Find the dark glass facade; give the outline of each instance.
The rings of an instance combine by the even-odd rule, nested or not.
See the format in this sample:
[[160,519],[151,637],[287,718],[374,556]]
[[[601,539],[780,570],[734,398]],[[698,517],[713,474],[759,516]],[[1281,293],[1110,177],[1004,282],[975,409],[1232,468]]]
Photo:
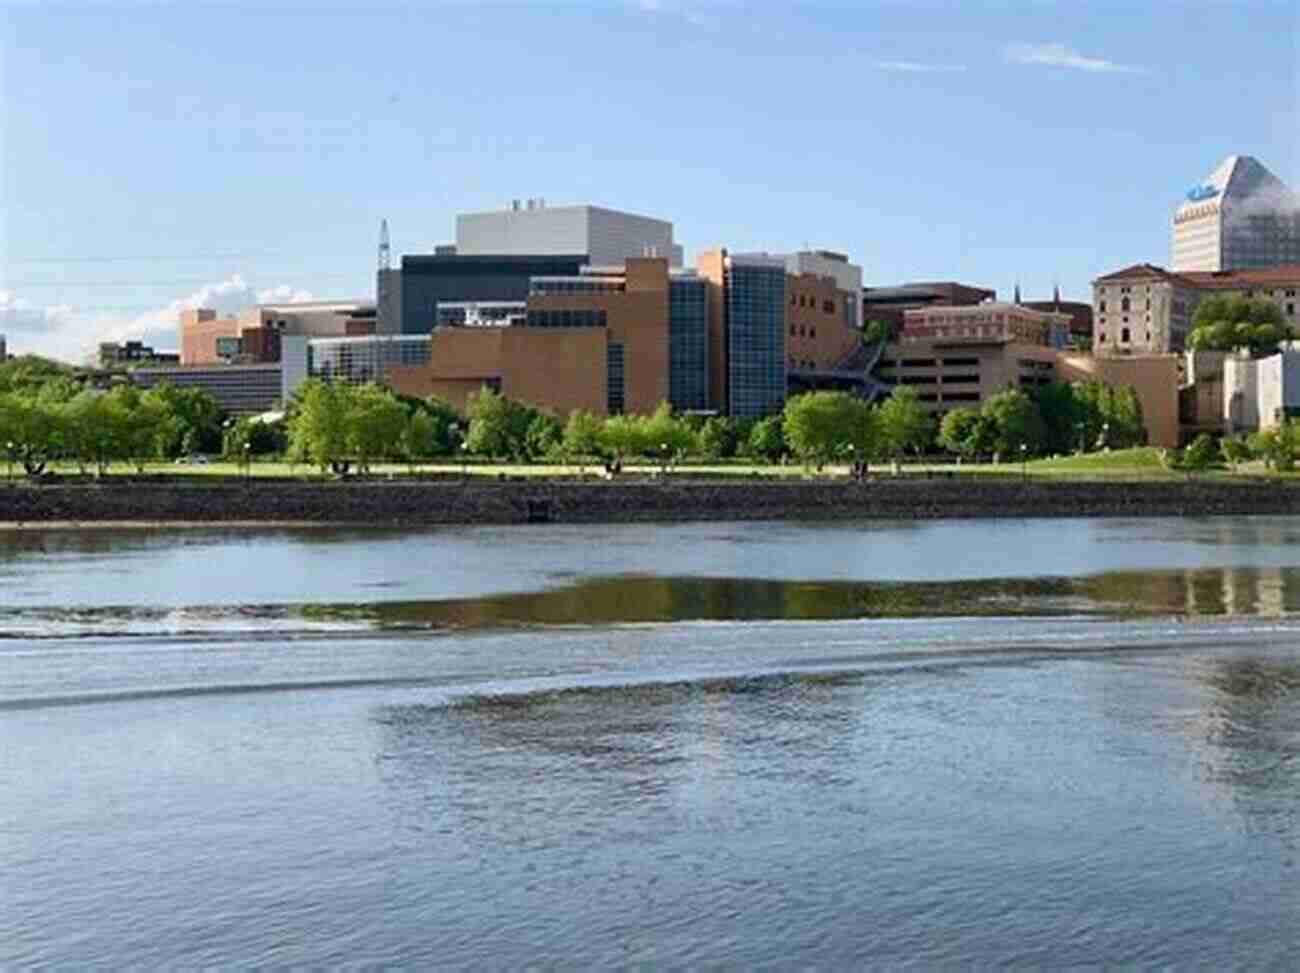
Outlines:
[[427,364],[430,360],[431,340],[420,336],[385,336],[315,339],[308,342],[308,371],[311,377],[357,384],[383,381],[389,367]]
[[779,412],[784,406],[787,382],[785,344],[786,273],[784,264],[746,263],[734,259],[726,269],[728,408],[732,416],[743,418],[759,417]]
[[400,299],[389,302],[400,314],[400,332],[404,334],[428,334],[435,325],[438,302],[495,301],[525,301],[529,295],[531,277],[577,276],[588,258],[581,255],[510,255],[418,255],[403,257],[400,278]]
[[619,342],[608,342],[607,347],[607,376],[607,412],[611,415],[622,414],[626,408],[624,343]]
[[669,400],[674,411],[709,409],[709,371],[707,282],[701,279],[689,278],[671,278],[669,286]]

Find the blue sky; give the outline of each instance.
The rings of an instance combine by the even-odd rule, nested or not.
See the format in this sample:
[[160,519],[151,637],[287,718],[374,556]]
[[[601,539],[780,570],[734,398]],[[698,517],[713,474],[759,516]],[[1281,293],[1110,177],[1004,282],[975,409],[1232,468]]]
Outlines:
[[0,137],[4,159],[0,232],[0,325],[12,348],[78,357],[98,339],[141,337],[172,346],[176,308],[196,301],[228,309],[265,297],[372,297],[379,220],[389,218],[395,253],[422,252],[453,237],[456,212],[504,206],[513,197],[595,203],[672,220],[688,255],[715,245],[770,250],[825,246],[850,253],[873,286],[913,279],[953,279],[1046,297],[1058,280],[1065,295],[1087,299],[1092,276],[1136,261],[1168,262],[1170,214],[1183,192],[1229,153],[1253,154],[1293,185],[1300,182],[1300,4],[1115,4],[745,3],[729,0],[558,3],[307,4],[13,3],[0,6]]

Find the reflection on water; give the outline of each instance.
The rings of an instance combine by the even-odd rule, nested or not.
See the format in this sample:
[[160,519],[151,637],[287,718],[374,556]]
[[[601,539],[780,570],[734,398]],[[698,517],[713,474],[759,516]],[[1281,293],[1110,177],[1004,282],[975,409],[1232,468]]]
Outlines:
[[1199,724],[1203,736],[1204,756],[1210,780],[1221,784],[1252,829],[1283,837],[1290,849],[1300,851],[1300,701],[1300,663],[1262,656],[1208,659],[1199,668],[1201,679],[1211,692]]
[[68,607],[30,606],[0,607],[0,638],[67,637],[112,634],[182,636],[239,632],[251,635],[282,636],[296,632],[428,630],[441,631],[572,625],[590,626],[693,621],[818,620],[969,617],[1140,616],[1146,615],[1283,617],[1300,611],[1300,568],[1223,568],[1170,571],[1114,572],[1075,578],[1000,578],[945,582],[778,581],[748,578],[684,577],[623,577],[586,579],[544,591],[452,599],[298,604],[199,605],[188,607],[107,606]]

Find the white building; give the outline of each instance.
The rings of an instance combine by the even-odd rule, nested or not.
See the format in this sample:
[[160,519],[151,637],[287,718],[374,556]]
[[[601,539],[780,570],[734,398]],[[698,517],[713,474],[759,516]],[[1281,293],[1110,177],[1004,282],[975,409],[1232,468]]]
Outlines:
[[1215,271],[1268,267],[1300,263],[1300,198],[1253,156],[1229,156],[1204,181],[1188,191],[1172,220],[1172,272]]
[[589,205],[548,206],[541,200],[528,200],[525,206],[517,200],[506,210],[462,214],[457,216],[455,253],[460,256],[487,255],[586,255],[593,266],[621,266],[627,258],[650,256],[666,257],[674,268],[682,265],[682,248],[673,242],[673,226],[670,222]]
[[1261,359],[1253,359],[1245,352],[1227,357],[1223,363],[1223,384],[1224,430],[1228,435],[1278,427],[1285,420],[1300,415],[1300,342],[1291,342],[1282,346],[1277,354]]

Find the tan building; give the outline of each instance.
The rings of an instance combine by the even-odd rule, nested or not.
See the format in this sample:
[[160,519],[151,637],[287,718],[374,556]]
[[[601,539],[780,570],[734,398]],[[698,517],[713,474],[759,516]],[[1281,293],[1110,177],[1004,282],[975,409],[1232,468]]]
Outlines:
[[1285,322],[1294,327],[1300,326],[1300,265],[1230,271],[1174,273],[1150,264],[1138,264],[1094,280],[1094,353],[1098,355],[1133,354],[1161,354],[1184,351],[1197,303],[1218,293],[1269,299],[1279,306]]
[[372,303],[353,301],[337,301],[255,305],[246,309],[237,316],[220,318],[210,309],[185,310],[180,315],[180,360],[182,365],[205,365],[226,362],[260,363],[280,361],[280,339],[285,336],[340,337],[374,334],[376,321],[375,307]]
[[884,381],[915,388],[921,401],[936,417],[956,408],[979,408],[984,401],[1010,387],[1030,391],[1055,381],[1072,382],[1094,379],[1115,387],[1132,386],[1143,408],[1148,440],[1153,445],[1174,446],[1178,445],[1179,391],[1179,361],[1175,355],[1116,358],[1097,357],[1050,347],[1048,339],[1053,330],[1069,326],[1069,315],[1037,312],[1016,304],[992,303],[963,307],[932,307],[907,311],[900,340],[888,346],[879,364],[879,375]]
[[[702,396],[705,385],[705,285],[696,279],[671,277],[666,257],[629,259],[620,271],[596,271],[575,277],[533,277],[523,325],[506,320],[499,326],[438,326],[432,332],[429,365],[392,369],[389,380],[398,391],[413,395],[441,394],[460,409],[484,385],[513,399],[563,415],[577,408],[601,414],[648,413],[671,398],[670,296],[674,283],[697,293],[694,344],[699,349],[697,383]],[[692,335],[682,334],[676,344],[689,350]]]

